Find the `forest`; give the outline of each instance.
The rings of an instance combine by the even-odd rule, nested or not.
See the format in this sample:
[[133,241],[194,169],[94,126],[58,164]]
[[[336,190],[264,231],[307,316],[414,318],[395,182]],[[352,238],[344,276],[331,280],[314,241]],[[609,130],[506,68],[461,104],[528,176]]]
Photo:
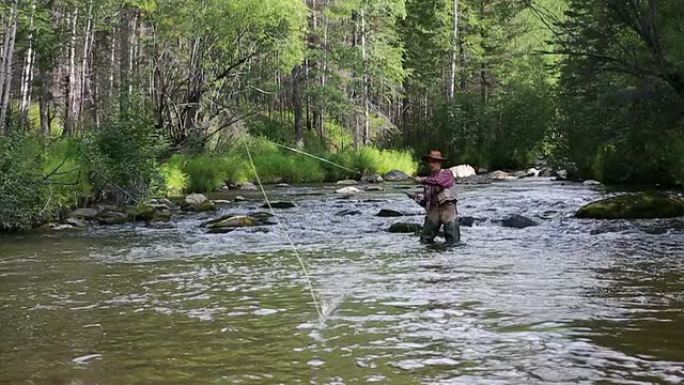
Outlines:
[[252,180],[244,148],[248,146],[264,182],[313,183],[351,177],[338,169],[280,148],[280,144],[300,149],[365,173],[385,172],[395,169],[414,174],[419,156],[430,148],[441,148],[453,164],[470,164],[478,168],[514,170],[541,164],[567,170],[572,179],[595,179],[607,184],[682,188],[684,177],[684,1],[669,0],[254,0],[3,0],[0,9],[0,230],[27,228],[88,202],[138,203],[150,197],[212,191],[226,184]]

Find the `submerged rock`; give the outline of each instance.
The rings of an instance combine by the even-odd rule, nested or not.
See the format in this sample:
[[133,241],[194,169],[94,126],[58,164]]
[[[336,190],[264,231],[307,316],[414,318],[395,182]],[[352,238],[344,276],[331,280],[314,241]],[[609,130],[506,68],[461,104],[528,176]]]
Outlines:
[[419,233],[422,229],[422,225],[414,223],[393,223],[388,230],[388,232],[393,233]]
[[384,175],[383,177],[385,181],[402,181],[410,179],[411,177],[402,171],[398,170],[392,170]]
[[403,213],[395,210],[389,209],[382,209],[375,215],[378,217],[400,217],[407,216]]
[[346,209],[347,210],[342,210],[336,213],[335,215],[338,216],[350,216],[361,215],[362,213],[362,212],[358,210]]
[[490,184],[494,181],[487,175],[475,175],[463,179],[459,179],[458,178],[457,183],[461,184],[470,185],[475,185]]
[[465,227],[470,227],[474,226],[475,223],[484,222],[485,220],[486,219],[472,217],[470,216],[465,216],[463,217],[459,217],[458,219],[459,221],[459,225]]
[[576,212],[575,216],[579,218],[602,219],[639,219],[670,218],[684,215],[684,199],[665,193],[651,193],[645,193],[627,194],[602,200],[585,205]]
[[455,179],[461,179],[471,177],[477,175],[476,171],[472,166],[468,165],[460,165],[456,166],[449,169],[453,175]]
[[[296,207],[296,204],[292,202],[286,201],[273,201],[269,203],[271,203],[271,207],[275,209],[285,209],[292,208]],[[265,208],[269,208],[268,203],[265,203],[260,207]]]
[[538,226],[538,223],[531,219],[520,215],[515,214],[506,218],[501,221],[502,226],[512,228],[519,229],[523,229],[529,227]]

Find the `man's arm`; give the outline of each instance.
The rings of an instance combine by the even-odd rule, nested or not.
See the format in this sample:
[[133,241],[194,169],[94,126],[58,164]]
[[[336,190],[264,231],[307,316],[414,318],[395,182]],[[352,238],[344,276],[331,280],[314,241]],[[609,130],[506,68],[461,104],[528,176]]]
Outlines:
[[454,185],[454,181],[453,174],[448,170],[440,170],[440,172],[433,176],[426,177],[424,178],[420,178],[420,183],[430,185],[438,186],[442,188],[449,188]]

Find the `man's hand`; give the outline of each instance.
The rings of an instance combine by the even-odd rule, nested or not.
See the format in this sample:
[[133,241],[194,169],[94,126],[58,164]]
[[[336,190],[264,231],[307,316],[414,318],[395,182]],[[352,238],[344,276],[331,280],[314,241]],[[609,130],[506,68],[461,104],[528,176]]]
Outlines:
[[415,180],[417,183],[421,183],[421,184],[427,179],[424,177],[416,177]]

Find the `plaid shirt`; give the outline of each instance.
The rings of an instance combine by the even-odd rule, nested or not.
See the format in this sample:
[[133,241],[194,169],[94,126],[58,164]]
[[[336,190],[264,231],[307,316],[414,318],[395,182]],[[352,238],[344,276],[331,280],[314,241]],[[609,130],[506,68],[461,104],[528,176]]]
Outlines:
[[453,175],[449,170],[443,169],[426,178],[423,182],[424,187],[425,209],[430,210],[439,206],[437,195],[446,188],[451,188],[455,183]]

